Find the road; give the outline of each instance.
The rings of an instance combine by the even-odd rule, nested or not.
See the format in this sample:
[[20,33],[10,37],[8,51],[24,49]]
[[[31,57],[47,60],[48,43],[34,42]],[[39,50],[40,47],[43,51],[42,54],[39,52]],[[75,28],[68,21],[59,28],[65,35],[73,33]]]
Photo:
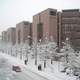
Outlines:
[[0,59],[0,80],[49,80],[45,78],[29,70],[24,67],[20,67],[22,68],[22,72],[18,72],[12,71],[12,64],[8,62],[10,61],[3,57],[1,58]]

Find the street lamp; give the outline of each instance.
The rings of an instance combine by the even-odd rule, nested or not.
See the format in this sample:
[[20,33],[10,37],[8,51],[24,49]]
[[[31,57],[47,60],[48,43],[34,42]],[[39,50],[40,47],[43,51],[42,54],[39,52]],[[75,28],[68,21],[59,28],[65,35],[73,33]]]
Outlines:
[[48,45],[47,47],[48,42],[48,38],[46,36],[45,39],[45,46],[46,44],[44,55],[44,68],[46,68],[46,61],[48,54]]
[[50,52],[51,64],[53,63],[53,52],[51,50]]
[[35,43],[34,41],[35,45],[34,43],[35,47],[35,65],[37,65],[37,39],[35,37]]
[[28,41],[26,39],[26,44],[25,48],[26,54],[25,64],[27,64],[28,60],[28,50],[29,44],[28,46]]

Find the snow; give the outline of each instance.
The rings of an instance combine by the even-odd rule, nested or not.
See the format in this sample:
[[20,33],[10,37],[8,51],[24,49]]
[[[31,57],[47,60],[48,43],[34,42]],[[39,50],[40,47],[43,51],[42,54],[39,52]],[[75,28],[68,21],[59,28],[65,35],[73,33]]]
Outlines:
[[[1,52],[0,56],[0,60],[4,59],[2,60],[5,61],[6,64],[5,65],[7,66],[1,65],[6,68],[1,68],[0,66],[0,68],[2,71],[0,75],[0,79],[3,80],[49,80],[47,79],[46,78],[39,75],[31,71],[24,66],[26,65],[23,65],[22,61],[19,60],[13,57],[7,56],[9,55],[3,54]],[[22,72],[17,73],[12,71],[11,68],[13,65],[19,65],[21,68]],[[4,64],[4,62],[1,63]]]
[[[48,42],[41,44],[42,43],[33,44],[31,49],[30,51],[30,46],[28,44],[24,43],[25,44],[16,45],[12,46],[11,44],[2,42],[1,41],[0,50],[5,53],[1,53],[0,56],[1,56],[8,59],[8,60],[11,64],[12,65],[19,65],[23,70],[23,71],[27,70],[26,71],[24,75],[22,73],[23,77],[27,72],[28,70],[33,73],[37,74],[37,75],[41,76],[40,79],[43,80],[48,80],[46,79],[50,80],[75,80],[78,78],[74,76],[73,77],[72,71],[68,69],[67,69],[65,73],[60,72],[62,71],[64,67],[74,68],[75,67],[80,67],[80,62],[79,64],[80,59],[80,55],[79,57],[80,52],[79,54],[75,53],[74,52],[72,48],[71,48],[69,44],[68,44],[61,49],[61,53],[57,53],[55,50],[56,48],[56,44],[54,42],[50,42],[46,41]],[[52,65],[51,63],[51,59],[53,59],[55,55],[57,57],[63,56],[62,61],[61,60],[55,61],[54,60]],[[24,60],[27,59],[28,59],[28,61],[27,65],[24,65]],[[41,65],[42,69],[40,72],[38,69],[38,65]],[[38,62],[36,66],[35,63],[35,59],[37,55],[37,61],[38,59],[37,63]],[[46,68],[44,68],[44,63],[46,60]],[[76,58],[75,54],[79,55]],[[30,72],[28,75],[32,77],[34,77],[30,75]],[[41,77],[44,77],[45,79],[41,79]],[[68,61],[70,63],[67,63],[67,59]],[[67,73],[71,73],[69,74],[67,76]],[[68,49],[68,51],[65,50]],[[38,77],[37,80],[39,80]],[[68,54],[68,58],[67,56]]]
[[[52,66],[51,64],[48,64],[51,62],[48,62],[47,67],[41,71],[38,71],[37,66],[34,65],[34,61],[32,61],[26,65],[24,65],[24,61],[19,59],[20,58],[13,57],[9,55],[1,53],[0,52],[0,56],[5,58],[9,60],[9,62],[13,65],[19,65],[20,67],[24,67],[28,70],[30,70],[30,71],[35,73],[39,75],[44,77],[49,80],[75,80],[76,78],[77,77],[67,75],[63,73],[60,72],[61,66],[62,68],[62,63],[54,61]],[[61,65],[60,66],[60,64],[61,64]],[[38,80],[39,80],[39,79],[38,78]]]

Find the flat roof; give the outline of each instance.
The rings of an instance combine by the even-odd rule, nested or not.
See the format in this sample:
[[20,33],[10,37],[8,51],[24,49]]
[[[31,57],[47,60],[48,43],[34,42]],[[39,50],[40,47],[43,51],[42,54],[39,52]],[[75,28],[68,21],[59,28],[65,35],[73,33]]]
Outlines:
[[64,9],[66,10],[62,10],[62,12],[80,12],[80,9]]

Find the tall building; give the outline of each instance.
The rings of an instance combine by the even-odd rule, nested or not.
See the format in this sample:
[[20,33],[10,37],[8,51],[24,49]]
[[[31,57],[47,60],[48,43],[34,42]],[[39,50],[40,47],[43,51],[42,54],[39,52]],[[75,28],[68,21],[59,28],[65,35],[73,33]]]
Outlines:
[[32,31],[33,35],[31,36],[33,36],[33,40],[37,39],[38,42],[40,40],[45,41],[45,39],[52,40],[50,39],[54,39],[55,42],[57,42],[57,11],[58,10],[49,8],[33,16],[33,24]]
[[7,33],[7,41],[13,45],[16,43],[16,28],[10,27],[12,28],[8,28]]
[[78,9],[71,9],[67,10],[62,10],[62,13],[57,15],[60,17],[58,17],[59,19],[59,26],[58,24],[59,30],[59,44],[61,44],[61,42],[65,41],[65,40],[68,36],[69,40],[69,41],[71,45],[74,49],[80,49],[80,10]]
[[7,31],[2,31],[2,40],[6,42],[7,42]]
[[17,24],[16,25],[16,44],[24,43],[28,38],[30,36],[31,37],[32,36],[32,32],[31,27],[32,29],[32,23],[31,23],[27,21],[23,21]]
[[18,44],[23,43],[27,40],[30,39],[28,40],[32,40],[29,38],[32,38],[34,42],[35,41],[37,40],[38,41],[42,40],[41,41],[45,42],[46,39],[50,41],[52,40],[58,43],[57,44],[61,49],[63,45],[62,42],[65,42],[66,38],[69,38],[69,42],[74,49],[76,49],[80,50],[80,10],[78,9],[74,9],[62,10],[62,12],[59,12],[55,9],[54,9],[49,8],[33,16],[33,22],[31,23],[27,21],[23,21],[17,24],[16,25],[16,32],[15,29],[11,28],[7,30],[9,31],[3,31],[2,34],[2,38],[4,41],[8,41],[13,43],[14,44],[16,40],[17,45]]

